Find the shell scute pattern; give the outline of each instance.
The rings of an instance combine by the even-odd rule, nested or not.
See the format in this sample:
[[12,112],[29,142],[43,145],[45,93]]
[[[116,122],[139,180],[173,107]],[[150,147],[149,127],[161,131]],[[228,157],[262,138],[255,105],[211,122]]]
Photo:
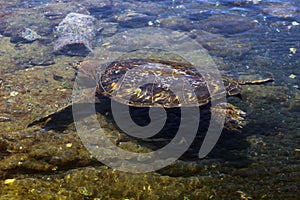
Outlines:
[[[106,69],[100,78],[102,93],[103,94],[109,97],[113,97],[118,102],[132,106],[143,107],[151,107],[158,104],[164,107],[180,107],[182,103],[186,104],[191,103],[196,101],[198,105],[206,105],[210,100],[210,94],[207,88],[207,85],[203,76],[194,68],[186,64],[173,62],[156,60],[131,59],[111,63]],[[142,83],[142,82],[147,83],[137,88],[134,86],[137,82]],[[184,96],[180,97],[172,91],[178,92]],[[190,91],[187,85],[190,85],[193,91]],[[116,94],[115,91],[119,91]]]

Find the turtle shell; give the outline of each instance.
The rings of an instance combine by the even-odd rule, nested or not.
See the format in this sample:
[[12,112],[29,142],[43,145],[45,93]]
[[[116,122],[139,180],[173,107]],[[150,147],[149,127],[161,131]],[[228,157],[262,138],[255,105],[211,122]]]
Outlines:
[[[211,100],[211,96],[206,83],[205,78],[197,69],[190,64],[186,63],[147,59],[127,59],[113,62],[106,67],[99,78],[99,90],[100,94],[110,98],[120,103],[136,107],[151,107],[160,105],[166,108],[179,107],[186,105],[195,105],[202,106],[208,104]],[[227,95],[238,95],[240,92],[239,84],[234,80],[224,76],[222,78],[226,91]],[[218,84],[213,84],[213,90],[219,91]]]

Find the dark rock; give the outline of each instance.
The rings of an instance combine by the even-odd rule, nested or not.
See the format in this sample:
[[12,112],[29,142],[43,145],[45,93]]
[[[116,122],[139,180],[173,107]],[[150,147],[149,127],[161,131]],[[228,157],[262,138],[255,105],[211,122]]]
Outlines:
[[92,52],[92,49],[89,40],[87,40],[84,36],[73,34],[69,34],[61,37],[56,41],[54,48],[55,53],[59,54],[63,54],[73,56],[85,56],[91,52]]
[[[53,30],[53,26],[52,21],[51,21],[46,18],[45,18],[42,13],[44,11],[38,8],[32,9],[18,8],[10,13],[6,13],[3,17],[0,17],[1,24],[0,27],[0,31],[4,36],[11,37],[17,37],[17,36],[25,38],[25,41],[29,41],[28,42],[32,41],[29,36],[34,36],[33,31],[38,32],[38,35],[44,37],[44,36],[52,34]],[[22,36],[23,34],[28,36],[26,37]],[[11,10],[11,8],[7,8],[7,10]],[[25,28],[29,29],[31,30],[25,30],[27,29]]]
[[217,15],[213,15],[205,20],[201,20],[198,24],[198,29],[204,30],[212,33],[225,34],[233,34],[242,33],[256,28],[257,24],[257,23],[247,17],[243,17],[239,15],[236,15],[221,14]]
[[64,13],[58,12],[46,12],[44,15],[47,19],[52,20],[60,19],[64,17],[61,17],[65,14]]
[[28,62],[28,64],[35,66],[47,66],[55,64],[55,60],[54,62],[52,54],[49,55],[44,57],[42,56],[41,58],[37,59],[33,59]]
[[294,6],[289,2],[277,2],[275,3],[271,3],[266,6],[263,10],[263,12],[272,16],[282,18],[291,18],[296,16],[298,12],[298,8]]
[[125,12],[115,16],[115,20],[119,23],[121,27],[130,28],[136,28],[145,27],[147,26],[149,21],[153,20],[153,17],[147,15],[142,13],[129,10],[126,10]]
[[113,14],[113,12],[112,7],[108,6],[103,6],[105,7],[92,7],[88,9],[91,14],[92,15],[99,19],[101,18],[103,18],[101,19],[106,18],[112,14]]
[[223,57],[228,57],[228,56],[233,58],[236,57],[241,57],[251,50],[252,47],[249,41],[245,40],[241,41],[236,39],[228,38],[225,37],[219,34],[214,34],[204,31],[198,31],[194,30],[196,31],[192,31],[197,37],[196,36],[196,41],[197,41],[212,54]]
[[53,74],[53,79],[57,81],[61,81],[65,78],[62,76],[58,76],[60,75]]
[[184,30],[188,31],[188,30],[192,29],[192,25],[189,21],[189,20],[185,18],[173,17],[169,17],[165,18],[162,18],[157,21],[161,27],[165,28],[169,28],[175,30]]

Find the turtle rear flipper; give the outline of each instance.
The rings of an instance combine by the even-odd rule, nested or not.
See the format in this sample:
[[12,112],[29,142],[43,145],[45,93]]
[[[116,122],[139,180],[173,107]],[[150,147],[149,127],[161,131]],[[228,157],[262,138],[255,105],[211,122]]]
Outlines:
[[41,118],[34,121],[27,125],[27,127],[32,127],[30,126],[38,125],[46,129],[63,129],[73,122],[72,109],[72,105],[68,105],[68,106],[62,108],[57,111],[47,115]]
[[[63,130],[68,126],[74,122],[73,115],[74,109],[73,104],[70,104],[66,106],[41,118],[34,121],[30,123],[27,127],[32,127],[30,126],[38,125],[48,130],[48,129]],[[103,114],[107,113],[109,108],[107,99],[102,99],[101,103],[97,103],[93,104],[95,106],[95,110],[86,109],[88,108],[92,108],[90,103],[76,103],[75,110],[77,118],[78,119],[82,119],[91,115],[94,111],[97,113]]]

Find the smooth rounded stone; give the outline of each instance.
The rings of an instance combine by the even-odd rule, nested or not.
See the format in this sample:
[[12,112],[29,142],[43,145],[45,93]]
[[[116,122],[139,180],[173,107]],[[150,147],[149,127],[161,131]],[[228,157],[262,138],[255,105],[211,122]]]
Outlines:
[[103,28],[101,31],[101,35],[106,36],[110,36],[114,34],[118,31],[118,23],[108,22],[102,22],[101,24]]
[[10,41],[14,43],[20,42],[29,43],[30,43],[41,38],[41,36],[35,31],[29,28],[23,28],[23,29],[16,33],[17,34],[12,36]]
[[114,12],[112,7],[110,6],[98,7],[100,6],[97,6],[93,7],[89,7],[87,8],[90,14],[91,15],[98,19],[104,19],[108,18],[111,19],[111,16],[113,13]]
[[96,25],[96,20],[93,16],[85,15],[77,13],[69,13],[61,22],[56,28],[56,34],[59,38],[55,43],[54,49],[55,53],[60,54],[64,54],[74,56],[85,56],[92,51],[92,45],[95,39],[97,30]]
[[275,2],[267,5],[263,10],[263,12],[272,16],[282,18],[291,18],[296,16],[298,12],[299,12],[297,7],[293,6],[290,2]]
[[188,19],[187,18],[171,17],[167,17],[165,18],[161,18],[155,21],[155,23],[161,27],[165,28],[169,28],[175,30],[188,30],[192,29],[192,25]]
[[230,57],[240,57],[244,55],[251,50],[252,47],[249,41],[245,40],[246,41],[241,41],[229,38],[225,38],[224,36],[218,34],[214,34],[204,31],[199,31],[193,30],[195,31],[191,31],[197,36],[196,39],[203,47],[207,49],[210,53],[215,54],[218,56],[225,57],[229,56]]
[[213,15],[210,17],[206,19],[199,21],[199,22],[196,27],[199,29],[207,31],[213,33],[223,34],[228,35],[241,33],[255,29],[258,25],[255,21],[250,18],[246,17],[243,17],[239,15],[217,14],[219,15]]
[[119,13],[121,14],[115,16],[115,19],[120,22],[124,21],[128,21],[138,17],[146,17],[147,15],[133,11],[129,10],[127,10],[123,13]]
[[127,28],[136,28],[145,27],[149,24],[147,23],[153,19],[153,17],[147,15],[142,13],[137,12],[130,10],[126,10],[126,11],[119,14],[114,17],[114,18],[120,25],[121,26]]

